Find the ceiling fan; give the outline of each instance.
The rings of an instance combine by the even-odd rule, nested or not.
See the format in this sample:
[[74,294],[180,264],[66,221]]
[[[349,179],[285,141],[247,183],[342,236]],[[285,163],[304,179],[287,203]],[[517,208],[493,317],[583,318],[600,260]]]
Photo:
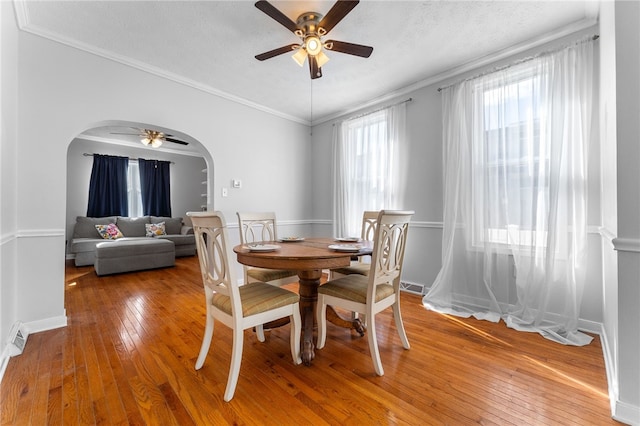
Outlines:
[[316,79],[322,77],[322,72],[321,68],[329,59],[324,50],[333,51],[368,58],[373,51],[373,47],[357,44],[334,40],[323,41],[323,37],[327,35],[360,1],[338,0],[323,18],[321,14],[314,12],[306,12],[300,15],[295,23],[266,0],[260,0],[255,3],[256,7],[285,27],[301,39],[301,43],[288,45],[254,56],[261,61],[286,53],[295,51],[293,58],[301,67],[308,58],[311,79]]
[[150,145],[154,148],[158,148],[165,142],[169,142],[184,145],[188,145],[188,142],[183,141],[174,137],[174,136],[155,130],[134,128],[132,126],[132,129],[136,130],[140,133],[127,133],[111,132],[111,134],[126,135],[132,135],[139,136],[141,143],[146,146]]

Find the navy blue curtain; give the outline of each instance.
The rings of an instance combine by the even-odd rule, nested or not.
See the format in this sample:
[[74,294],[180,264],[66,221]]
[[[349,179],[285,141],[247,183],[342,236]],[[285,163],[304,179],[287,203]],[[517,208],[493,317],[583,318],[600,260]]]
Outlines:
[[147,215],[171,217],[170,177],[170,162],[166,161],[138,159],[139,167],[143,214]]
[[128,157],[122,157],[94,154],[93,157],[93,166],[91,174],[87,212],[87,217],[122,216],[128,216],[127,185]]

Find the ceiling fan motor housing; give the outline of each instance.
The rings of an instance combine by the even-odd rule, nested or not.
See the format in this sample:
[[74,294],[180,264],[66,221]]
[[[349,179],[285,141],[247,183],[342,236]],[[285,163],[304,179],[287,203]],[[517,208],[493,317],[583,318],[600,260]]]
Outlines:
[[318,25],[321,19],[322,19],[322,15],[315,12],[305,12],[298,17],[296,23],[301,32],[300,36],[305,37],[311,35],[316,35],[321,36],[325,34],[319,34],[319,29]]

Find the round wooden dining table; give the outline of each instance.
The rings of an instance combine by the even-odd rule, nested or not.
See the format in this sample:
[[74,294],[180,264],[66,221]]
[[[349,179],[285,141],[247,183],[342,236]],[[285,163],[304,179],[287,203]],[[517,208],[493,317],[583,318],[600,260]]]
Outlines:
[[[362,247],[358,252],[331,250],[328,246],[339,244],[336,240],[328,238],[307,238],[293,241],[265,241],[258,243],[262,248],[266,245],[275,245],[279,247],[272,251],[262,251],[252,250],[247,243],[234,247],[238,262],[248,266],[270,269],[279,269],[294,270],[298,272],[299,283],[300,306],[302,322],[302,358],[305,365],[309,366],[315,356],[313,338],[315,311],[317,302],[318,288],[321,282],[323,270],[345,267],[350,265],[352,256],[371,254],[371,243],[365,241],[357,243]],[[362,335],[365,331],[358,319],[344,319],[331,309],[327,313],[327,319],[333,323],[348,328],[354,328]]]

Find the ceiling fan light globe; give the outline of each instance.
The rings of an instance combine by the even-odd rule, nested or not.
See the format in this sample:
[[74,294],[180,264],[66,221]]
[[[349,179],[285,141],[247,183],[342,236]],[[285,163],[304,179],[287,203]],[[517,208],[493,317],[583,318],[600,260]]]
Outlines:
[[141,139],[141,143],[145,145],[146,146],[150,144],[151,142],[151,141],[148,137],[144,137],[146,138]]
[[158,138],[151,140],[151,145],[153,148],[157,148],[161,146],[163,142],[162,139]]
[[330,59],[323,51],[320,51],[316,56],[316,58],[317,66],[320,67],[324,66]]
[[307,52],[303,48],[299,48],[296,52],[292,57],[292,58],[298,65],[302,67],[304,64],[305,60],[307,56]]
[[306,50],[308,54],[314,56],[319,54],[322,50],[322,44],[317,36],[309,36],[305,41]]

